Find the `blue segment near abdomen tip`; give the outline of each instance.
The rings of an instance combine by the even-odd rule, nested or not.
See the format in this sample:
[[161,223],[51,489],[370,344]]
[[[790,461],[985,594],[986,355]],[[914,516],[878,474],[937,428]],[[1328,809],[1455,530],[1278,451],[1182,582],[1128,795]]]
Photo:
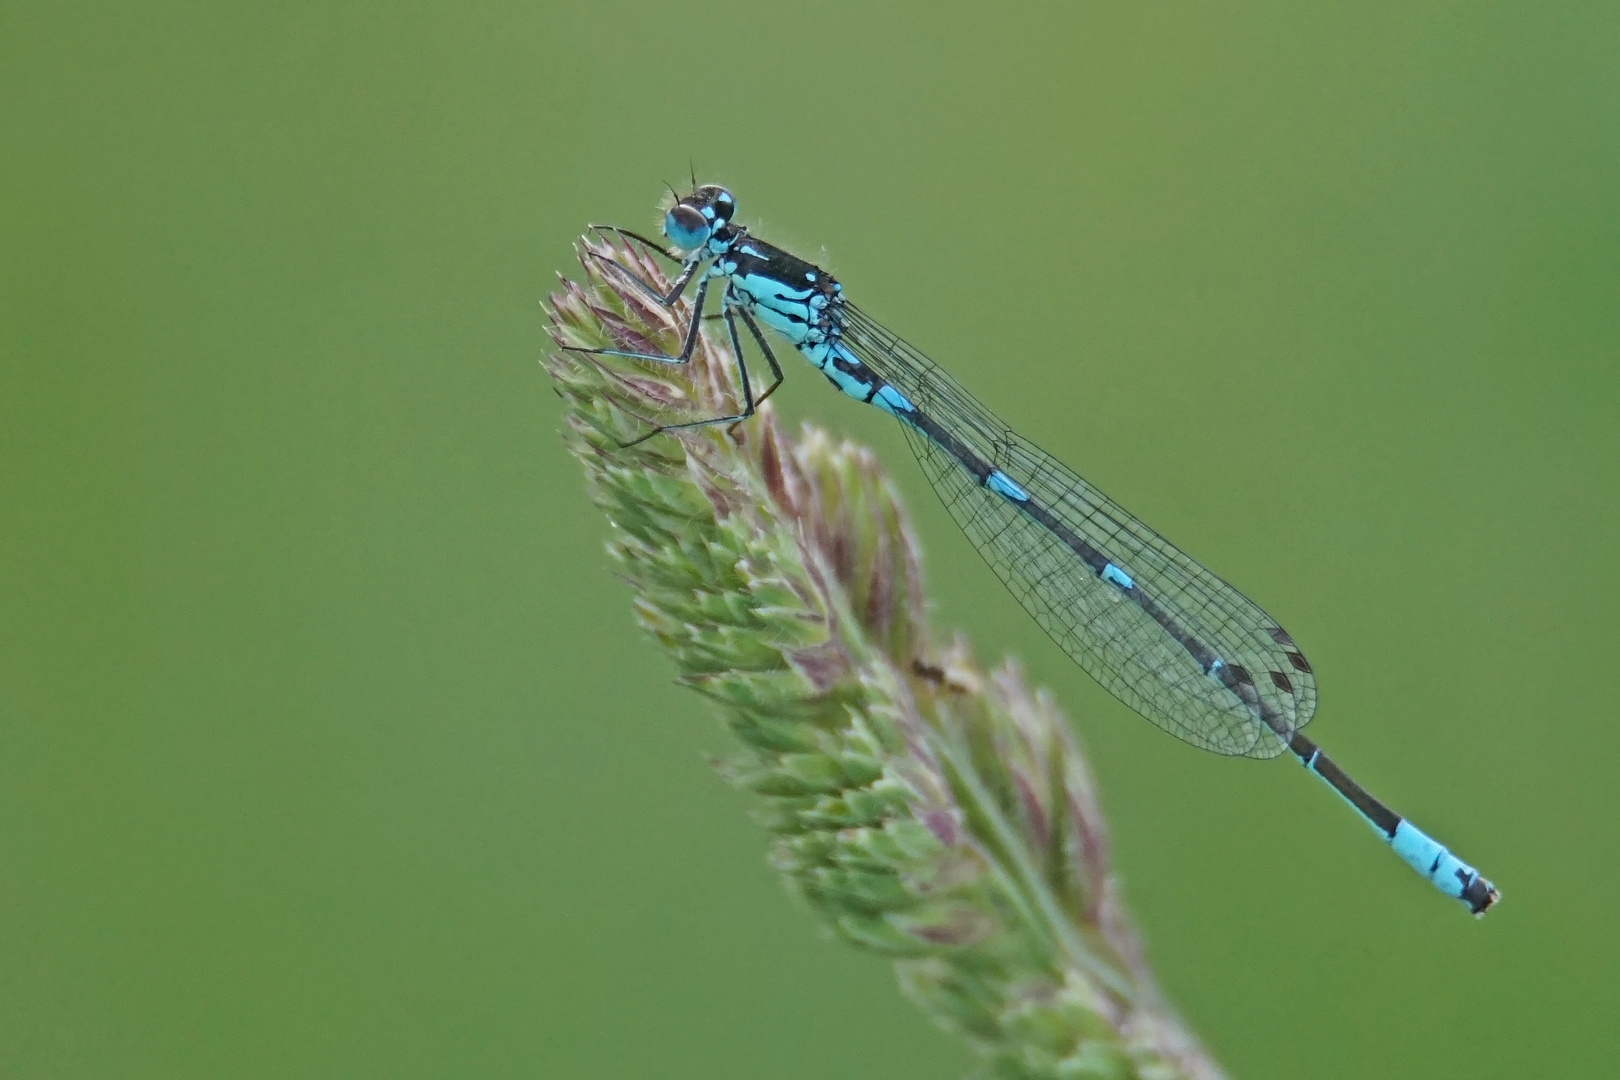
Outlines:
[[1406,862],[1443,892],[1453,897],[1461,898],[1467,885],[1479,876],[1477,871],[1453,855],[1449,850],[1403,818],[1390,842],[1396,853]]
[[[1463,901],[1478,916],[1498,900],[1499,895],[1491,884],[1480,876],[1477,870],[1456,857],[1443,845],[1403,818],[1390,814],[1394,828],[1377,822],[1326,774],[1321,764],[1327,760],[1317,748],[1302,763],[1338,793],[1378,835],[1388,842],[1399,857],[1446,895]],[[1330,770],[1337,773],[1337,766]]]
[[1027,502],[1030,498],[1029,494],[1020,486],[1002,471],[998,469],[994,469],[989,473],[984,482],[987,488],[1013,501],[1020,502]]
[[1100,574],[1102,578],[1128,590],[1134,588],[1134,579],[1114,564],[1108,563]]

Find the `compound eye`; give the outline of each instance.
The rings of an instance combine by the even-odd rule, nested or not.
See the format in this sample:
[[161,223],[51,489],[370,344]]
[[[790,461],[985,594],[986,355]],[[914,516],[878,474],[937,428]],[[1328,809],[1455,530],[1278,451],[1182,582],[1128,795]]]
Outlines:
[[689,250],[699,248],[707,242],[713,231],[713,225],[700,211],[684,203],[679,203],[669,210],[664,221],[663,232],[678,249]]
[[716,186],[710,186],[703,189],[709,200],[709,205],[719,223],[728,223],[735,214],[736,206],[734,198],[730,192],[724,188]]

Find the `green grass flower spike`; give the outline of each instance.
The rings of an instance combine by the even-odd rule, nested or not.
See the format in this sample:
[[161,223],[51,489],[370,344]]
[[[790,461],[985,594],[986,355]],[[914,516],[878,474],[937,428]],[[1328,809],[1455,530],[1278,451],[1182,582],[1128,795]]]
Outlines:
[[892,959],[904,992],[935,1021],[969,1041],[988,1076],[1034,1080],[1217,1080],[1223,1073],[1158,993],[1110,869],[1106,827],[1081,749],[1049,695],[1030,691],[1012,662],[984,672],[962,638],[941,647],[930,633],[918,545],[903,507],[872,453],[808,426],[794,439],[781,430],[767,406],[747,424],[690,429],[622,447],[656,424],[737,412],[741,402],[729,349],[705,328],[691,364],[679,366],[586,355],[567,347],[674,352],[693,312],[686,301],[664,310],[606,263],[616,263],[658,286],[668,280],[646,251],[586,238],[581,241],[582,282],[565,280],[548,304],[555,350],[545,364],[565,404],[564,441],[584,467],[590,494],[615,527],[608,551],[633,592],[636,617],[676,665],[680,682],[708,698],[738,743],[720,771],[759,798],[774,868],[833,935]]

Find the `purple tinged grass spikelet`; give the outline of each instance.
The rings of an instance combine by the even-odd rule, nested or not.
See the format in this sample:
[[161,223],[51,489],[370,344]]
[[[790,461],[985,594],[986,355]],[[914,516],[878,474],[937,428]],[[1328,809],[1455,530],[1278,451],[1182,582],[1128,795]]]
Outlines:
[[833,934],[893,959],[904,991],[939,1024],[964,1036],[998,1078],[1219,1080],[1222,1072],[1159,995],[1110,870],[1105,823],[1079,745],[1048,694],[1031,692],[1011,662],[990,674],[977,667],[963,641],[938,649],[930,638],[918,547],[899,499],[871,453],[808,426],[796,440],[782,433],[768,407],[732,432],[713,426],[620,447],[658,421],[732,413],[740,402],[731,354],[706,328],[691,365],[683,367],[579,354],[563,346],[673,352],[693,312],[686,301],[666,311],[601,265],[608,258],[661,286],[667,279],[647,252],[582,239],[583,282],[564,280],[548,306],[556,349],[544,363],[565,403],[565,444],[584,466],[591,495],[616,527],[608,551],[634,592],[636,617],[676,664],[680,681],[710,699],[739,744],[721,773],[759,796],[761,819],[772,835],[770,862]]

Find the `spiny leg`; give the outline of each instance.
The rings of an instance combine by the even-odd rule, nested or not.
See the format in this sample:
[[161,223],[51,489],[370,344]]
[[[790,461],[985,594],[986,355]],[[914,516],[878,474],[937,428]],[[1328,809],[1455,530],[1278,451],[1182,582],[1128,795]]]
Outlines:
[[[758,402],[753,397],[749,375],[736,326],[732,309],[726,309],[725,315],[739,373],[744,403],[743,411],[730,415],[659,426],[630,442],[620,444],[621,448],[629,448],[662,433],[723,424],[736,425],[750,418],[755,414]],[[776,378],[769,390],[774,390],[782,381],[782,374],[779,366],[767,347],[765,353]],[[750,326],[757,340],[761,337],[750,321]]]
[[588,226],[590,230],[599,234],[609,232],[634,240],[663,256],[672,262],[679,263],[684,261],[658,243],[635,232],[616,226],[592,224]]
[[611,226],[601,227],[592,225],[592,230],[613,232],[621,236],[626,236],[644,244],[673,262],[682,263],[683,269],[672,285],[668,293],[662,293],[651,284],[614,260],[593,250],[587,251],[591,256],[617,272],[662,306],[669,307],[675,304],[702,263],[703,259],[694,257],[687,261],[683,261],[664,248],[633,232]]
[[[784,381],[785,376],[769,345],[755,322],[745,308],[732,309],[728,308],[723,313],[727,319],[734,348],[740,359],[742,352],[732,313],[735,309],[747,326],[765,358],[772,372],[773,381],[752,404],[754,410],[764,403]],[[742,423],[739,418],[728,431],[734,429],[737,423]]]
[[680,353],[673,356],[662,354],[643,353],[626,350],[564,346],[565,350],[589,355],[612,356],[681,365],[688,364],[695,349],[701,326],[701,315],[710,280],[706,277],[700,284],[694,300],[696,315],[689,323]]

